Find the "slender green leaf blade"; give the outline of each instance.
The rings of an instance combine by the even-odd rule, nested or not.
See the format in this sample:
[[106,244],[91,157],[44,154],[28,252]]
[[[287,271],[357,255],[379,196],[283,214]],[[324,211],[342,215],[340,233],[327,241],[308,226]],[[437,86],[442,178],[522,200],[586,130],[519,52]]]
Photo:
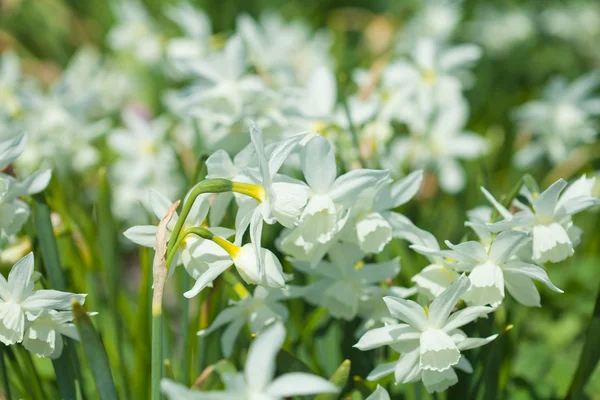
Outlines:
[[116,390],[107,356],[103,345],[98,334],[95,329],[84,307],[74,300],[73,305],[73,310],[75,318],[75,324],[79,332],[84,353],[88,361],[88,364],[96,383],[97,392],[101,400],[116,400],[118,399]]

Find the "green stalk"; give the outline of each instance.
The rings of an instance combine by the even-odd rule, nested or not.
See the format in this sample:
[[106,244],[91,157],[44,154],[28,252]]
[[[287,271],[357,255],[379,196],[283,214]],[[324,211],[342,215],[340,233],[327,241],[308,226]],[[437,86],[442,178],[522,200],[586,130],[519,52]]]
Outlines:
[[43,400],[47,398],[44,393],[41,383],[42,382],[40,378],[39,374],[34,365],[31,357],[31,353],[26,350],[22,352],[22,356],[24,359],[23,363],[24,363],[27,374],[30,379],[30,381],[34,381],[33,388],[36,398]]
[[152,319],[152,345],[151,376],[151,400],[161,400],[160,384],[163,366],[162,357],[162,310],[153,310]]
[[[167,254],[172,253],[179,236],[179,234],[192,207],[196,199],[200,194],[209,193],[220,193],[232,191],[232,182],[228,180],[218,178],[220,179],[211,179],[203,181],[196,185],[190,193],[186,201],[183,206],[181,213],[169,238],[167,249]],[[171,266],[167,263],[167,268]]]
[[[49,279],[53,289],[64,291],[67,290],[66,280],[64,276],[58,252],[57,244],[54,235],[50,215],[50,210],[43,195],[40,194],[33,197],[33,218],[36,231],[39,239],[42,258]],[[79,372],[77,355],[74,351],[74,340],[65,338],[65,346],[60,357],[52,361],[61,397],[67,400],[76,400],[78,392],[77,386],[81,387],[81,376]]]
[[[181,325],[182,337],[182,341],[181,374],[183,383],[187,386],[189,382],[189,368],[190,364],[189,341],[190,336],[189,327],[189,299],[181,295],[182,301],[181,311],[183,317]],[[181,279],[181,284],[182,292],[189,290],[190,282],[190,277],[188,273],[183,273]]]
[[576,372],[567,395],[566,399],[572,400],[585,398],[584,393],[584,389],[595,368],[600,360],[600,331],[600,290],[599,290],[590,323],[587,333],[585,342]]
[[5,346],[4,344],[0,344],[0,368],[2,372],[3,383],[4,387],[4,391],[7,400],[11,400],[12,397],[7,372],[5,360]]

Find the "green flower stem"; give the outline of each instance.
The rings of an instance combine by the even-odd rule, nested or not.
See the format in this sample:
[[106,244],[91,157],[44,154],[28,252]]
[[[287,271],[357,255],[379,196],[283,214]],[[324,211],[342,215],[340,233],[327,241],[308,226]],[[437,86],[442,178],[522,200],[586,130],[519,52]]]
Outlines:
[[[195,201],[198,196],[205,193],[222,193],[231,191],[233,185],[231,181],[224,179],[208,179],[197,184],[190,193],[183,206],[182,211],[168,240],[167,255],[171,254],[176,247],[176,243],[178,242],[180,232],[187,217],[188,216]],[[171,265],[167,262],[167,269]]]
[[161,333],[162,325],[162,309],[158,312],[153,309],[152,322],[152,329],[151,374],[151,400],[161,400],[160,383],[162,375],[163,362],[162,361],[162,337]]
[[[190,227],[192,228],[185,229],[181,235],[179,235],[174,245],[170,250],[168,248],[167,253],[166,262],[167,268],[169,268],[178,249],[184,241],[186,237],[190,234],[195,234],[205,239],[209,240],[213,240],[214,236],[209,230],[201,227]],[[171,236],[172,238],[175,231],[174,231]]]

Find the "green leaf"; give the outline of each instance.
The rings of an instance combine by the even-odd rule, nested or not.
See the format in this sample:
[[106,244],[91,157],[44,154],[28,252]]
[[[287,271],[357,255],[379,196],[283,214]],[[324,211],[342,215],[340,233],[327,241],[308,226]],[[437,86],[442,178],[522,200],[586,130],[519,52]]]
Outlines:
[[584,398],[584,389],[600,359],[600,327],[600,290],[597,297],[589,328],[587,333],[584,346],[579,363],[568,393],[566,399],[579,399]]
[[118,399],[116,390],[107,356],[103,345],[98,334],[95,329],[84,307],[74,300],[72,307],[75,318],[75,324],[79,332],[83,349],[96,384],[97,392],[101,400],[116,400]]
[[[329,381],[341,389],[345,386],[348,380],[350,372],[351,364],[350,360],[344,360],[340,365],[331,377]],[[323,393],[316,396],[314,400],[336,400],[339,396],[339,394]]]
[[[67,290],[66,281],[61,265],[50,216],[50,210],[43,195],[36,195],[33,199],[33,216],[35,228],[37,232],[42,258],[49,281],[54,289],[65,291]],[[57,359],[53,360],[53,364],[60,393],[62,398],[66,400],[76,400],[78,397],[78,381],[81,381],[80,376],[77,372],[78,359],[74,349],[74,340],[65,338],[64,348],[61,356]]]

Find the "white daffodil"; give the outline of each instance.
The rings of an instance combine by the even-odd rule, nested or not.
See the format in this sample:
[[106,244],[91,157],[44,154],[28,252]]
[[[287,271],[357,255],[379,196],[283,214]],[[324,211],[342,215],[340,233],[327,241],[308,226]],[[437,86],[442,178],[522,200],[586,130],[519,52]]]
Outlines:
[[333,317],[349,320],[354,319],[358,314],[362,304],[368,302],[372,297],[380,294],[379,283],[398,274],[400,270],[400,259],[396,258],[387,262],[367,264],[361,263],[364,255],[355,245],[347,243],[338,243],[331,248],[328,253],[329,261],[322,261],[314,267],[307,262],[293,261],[295,268],[319,279],[304,288],[304,297],[309,303],[325,307]]
[[10,345],[22,342],[28,325],[27,320],[34,320],[44,311],[55,310],[71,310],[71,303],[74,299],[83,305],[86,295],[69,293],[52,290],[40,290],[34,291],[34,284],[32,277],[34,270],[34,261],[33,254],[29,253],[15,264],[12,268],[7,279],[0,275],[0,341],[6,345]]
[[399,138],[392,143],[390,154],[387,158],[386,163],[395,169],[402,164],[407,164],[411,170],[420,169],[431,170],[435,172],[438,178],[440,187],[448,193],[456,193],[462,190],[466,183],[466,174],[458,160],[470,160],[478,158],[486,152],[488,145],[487,140],[473,132],[464,130],[468,117],[468,107],[464,101],[457,101],[439,109],[430,124],[419,121],[411,123],[409,127],[411,134],[406,137]]
[[80,340],[78,331],[75,325],[71,322],[74,317],[72,311],[65,311],[45,310],[39,315],[33,315],[28,312],[26,314],[29,326],[24,334],[23,341],[23,345],[25,348],[39,357],[47,357],[55,359],[61,356],[64,342],[62,336],[66,336],[78,341]]
[[23,153],[27,144],[27,134],[22,133],[12,137],[0,140],[0,170],[2,170],[11,163],[18,157]]
[[288,310],[280,301],[286,299],[297,297],[300,291],[296,288],[278,289],[267,288],[259,286],[254,290],[254,295],[249,295],[238,301],[230,301],[230,306],[219,313],[211,325],[206,329],[198,332],[198,336],[206,336],[223,326],[228,325],[221,336],[221,344],[224,357],[230,357],[233,351],[236,339],[244,325],[248,325],[253,335],[258,335],[269,326],[278,321],[285,323],[288,318]]
[[432,38],[421,38],[416,41],[409,60],[399,60],[391,64],[382,72],[382,86],[391,91],[401,91],[405,94],[401,97],[416,105],[416,112],[428,116],[436,106],[451,104],[460,99],[463,84],[458,77],[468,75],[468,68],[476,62],[481,56],[481,50],[477,45],[469,44],[452,47],[445,49]]
[[385,297],[384,299],[392,315],[407,323],[389,325],[371,330],[362,336],[355,346],[361,350],[368,350],[388,345],[402,354],[398,361],[380,365],[371,372],[367,379],[376,380],[394,372],[397,384],[417,381],[421,379],[429,392],[444,390],[457,381],[453,368],[458,368],[462,365],[470,366],[460,351],[482,346],[496,338],[497,334],[484,339],[468,338],[459,328],[478,318],[485,316],[494,309],[481,306],[464,308],[451,314],[453,308],[470,286],[468,278],[462,276],[446,290],[436,297],[427,310],[415,302],[401,298]]
[[393,237],[406,238],[406,234],[411,231],[406,226],[407,218],[397,213],[392,210],[408,202],[419,191],[423,177],[423,170],[413,172],[404,178],[392,184],[382,184],[376,192],[368,191],[359,196],[351,211],[350,222],[346,226],[347,235],[342,239],[358,244],[361,250],[367,253],[380,253]]
[[139,0],[122,0],[114,4],[114,13],[117,20],[117,25],[113,27],[108,34],[107,39],[109,46],[113,49],[125,53],[129,53],[133,54],[135,58],[144,63],[153,64],[159,61],[163,51],[162,39],[160,35],[156,30],[150,16]]
[[[240,244],[246,231],[250,226],[250,238],[255,247],[255,253],[260,273],[264,273],[261,244],[263,221],[269,224],[279,223],[287,227],[295,226],[306,204],[309,190],[303,182],[277,174],[277,172],[290,154],[306,134],[299,134],[284,140],[272,146],[267,157],[262,131],[253,124],[250,129],[251,133],[251,138],[255,156],[258,162],[258,170],[246,167],[244,175],[244,182],[233,182],[233,191],[248,195],[239,199],[239,209],[236,218],[236,244]],[[249,251],[243,251],[244,258],[248,255]]]
[[[210,240],[207,240],[195,235],[188,235],[182,242],[173,259],[173,263],[169,267],[170,276],[174,271],[176,266],[182,264],[188,273],[193,279],[197,280],[211,268],[229,267],[232,263],[230,256],[222,247]],[[157,226],[153,225],[138,225],[130,228],[124,232],[125,236],[133,242],[142,246],[153,248],[155,246]],[[183,231],[189,228],[203,226],[208,213],[209,207],[205,196],[199,196],[195,201],[182,227]],[[149,206],[159,221],[165,216],[172,202],[157,191],[151,190],[149,198]],[[218,227],[210,227],[211,232],[225,238],[232,236],[235,232],[230,229]],[[178,219],[176,212],[167,227],[167,233],[170,234]],[[186,296],[198,294],[186,292]]]
[[366,400],[390,400],[390,396],[388,392],[384,388],[379,385],[377,385],[377,387],[375,391],[366,398]]
[[524,186],[520,193],[527,198],[530,206],[517,201],[513,203],[520,211],[513,215],[499,203],[483,187],[482,190],[487,198],[498,211],[504,219],[489,225],[491,231],[498,232],[510,229],[518,229],[529,233],[532,238],[532,256],[535,263],[559,262],[574,254],[574,242],[577,242],[580,231],[573,223],[571,217],[580,212],[600,204],[600,200],[592,195],[592,189],[595,183],[595,177],[588,178],[584,175],[569,186],[564,180],[560,179],[540,194],[533,194]]
[[594,142],[598,132],[591,118],[600,115],[600,97],[592,95],[594,91],[600,84],[600,73],[594,71],[578,78],[570,84],[562,77],[555,78],[549,82],[545,89],[543,99],[530,102],[517,109],[515,117],[525,131],[536,136],[532,142],[518,151],[515,157],[516,164],[521,167],[529,166],[546,154],[554,165],[565,160],[578,145]]
[[522,261],[514,257],[520,247],[527,244],[529,239],[526,233],[512,230],[501,232],[493,241],[488,249],[476,241],[469,241],[457,245],[453,245],[447,241],[446,244],[453,250],[437,252],[438,254],[452,260],[448,262],[456,271],[469,271],[470,287],[463,297],[467,304],[478,305],[484,305],[488,304],[495,308],[502,303],[505,295],[505,287],[512,296],[520,303],[526,306],[540,307],[540,296],[533,282],[535,280],[543,283],[552,290],[561,293],[563,292],[551,282],[544,269],[536,265]]
[[0,117],[4,116],[13,117],[19,114],[22,109],[22,101],[19,93],[19,89],[21,82],[21,75],[19,58],[13,51],[7,50],[2,53],[0,60]]
[[[404,233],[408,241],[413,244],[412,249],[417,252],[423,255],[429,260],[430,264],[425,267],[417,274],[410,279],[415,285],[420,293],[432,300],[438,296],[458,279],[460,275],[455,271],[447,266],[443,257],[437,254],[440,249],[438,242],[432,234],[417,227],[411,223],[405,225]],[[424,252],[420,249],[427,249]]]
[[189,75],[191,71],[185,69],[195,61],[207,55],[213,49],[210,41],[212,33],[212,25],[210,20],[206,13],[186,1],[181,1],[179,4],[166,7],[165,14],[183,30],[185,36],[171,39],[168,43],[166,49],[166,55],[167,59],[174,67],[177,71],[185,76]]
[[414,40],[420,37],[426,37],[435,39],[442,42],[447,41],[451,36],[462,17],[459,3],[451,0],[427,0],[420,3],[415,15],[409,19],[399,35],[399,42],[398,46],[403,49],[409,45],[414,45]]
[[51,170],[42,170],[35,173],[22,181],[19,181],[8,175],[0,173],[0,241],[1,241],[19,232],[23,225],[29,217],[30,211],[28,204],[19,198],[23,196],[35,194],[44,190],[47,186],[51,178]]
[[141,216],[135,214],[139,212],[139,201],[151,187],[170,196],[175,196],[181,188],[181,179],[177,171],[176,153],[166,139],[172,123],[164,116],[150,121],[144,117],[141,110],[130,108],[121,113],[124,127],[113,130],[108,137],[108,143],[112,150],[118,154],[119,158],[110,170],[111,183],[115,186],[113,192],[113,212],[122,218],[132,221],[141,220]]
[[209,391],[203,392],[191,390],[182,385],[169,380],[163,380],[161,384],[162,390],[170,400],[237,399],[270,400],[282,400],[289,397],[309,395],[320,393],[338,393],[340,389],[322,377],[306,373],[287,373],[274,379],[275,369],[275,359],[285,339],[285,327],[280,323],[276,323],[258,336],[255,341],[251,344],[243,373],[227,374],[222,376],[226,391]]
[[247,45],[250,55],[250,60],[262,74],[266,74],[280,87],[286,87],[304,84],[315,69],[321,65],[333,65],[329,52],[332,42],[331,34],[323,29],[315,33],[305,24],[299,21],[287,22],[280,16],[274,13],[263,13],[258,23],[248,15],[240,15],[237,19],[237,26],[238,32]]
[[[206,179],[220,178],[227,179],[231,181],[240,181],[245,179],[243,174],[244,168],[248,167],[252,164],[254,156],[254,149],[251,143],[238,153],[232,160],[227,152],[223,150],[218,150],[210,155],[206,161],[207,174]],[[214,199],[212,200],[209,215],[210,225],[218,225],[222,220],[235,194],[230,192],[223,192],[215,195]]]
[[187,63],[180,61],[181,67],[193,74],[198,79],[194,85],[169,97],[169,102],[172,107],[180,112],[185,110],[189,113],[203,118],[215,118],[231,124],[237,120],[242,114],[245,101],[248,97],[265,89],[264,85],[257,75],[247,74],[247,64],[246,53],[241,39],[237,36],[232,36],[226,43],[224,48],[220,51],[211,53],[205,57],[192,59]]
[[493,7],[487,6],[478,11],[472,24],[469,30],[473,40],[483,45],[488,52],[497,57],[505,56],[509,51],[533,38],[536,34],[536,29],[534,15],[523,8],[514,8],[507,10],[499,10]]
[[281,248],[287,253],[298,259],[314,263],[318,262],[333,243],[335,235],[340,232],[346,222],[349,215],[349,211],[362,193],[368,190],[376,191],[378,187],[389,179],[388,171],[382,170],[359,169],[351,171],[336,178],[337,170],[334,153],[329,141],[319,135],[314,135],[303,148],[301,156],[301,165],[304,176],[310,188],[310,194],[308,202],[301,215],[297,226],[287,233],[280,243]]

